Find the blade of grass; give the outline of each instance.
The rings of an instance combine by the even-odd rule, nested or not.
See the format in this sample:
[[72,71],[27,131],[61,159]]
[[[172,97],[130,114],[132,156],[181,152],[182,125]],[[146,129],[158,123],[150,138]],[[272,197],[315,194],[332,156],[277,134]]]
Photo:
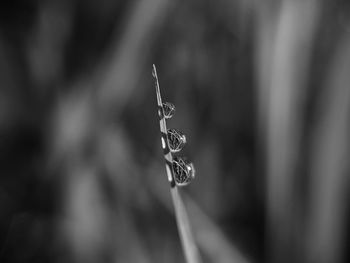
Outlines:
[[349,72],[350,62],[350,39],[348,36],[341,44],[334,59],[326,89],[321,99],[317,113],[321,116],[313,137],[310,192],[310,209],[308,221],[308,231],[307,244],[308,262],[317,262],[321,263],[332,262],[343,262],[346,234],[346,212],[349,205],[348,195],[349,185],[349,179],[348,174],[349,168],[348,159],[350,151],[349,148],[350,142],[349,137],[350,127],[349,123],[350,107],[350,90],[349,86],[350,78]]
[[167,130],[166,123],[163,110],[163,104],[161,96],[158,78],[156,68],[154,64],[153,66],[152,74],[155,79],[155,83],[157,99],[158,109],[158,113],[160,120],[160,126],[162,147],[164,152],[165,163],[167,176],[170,183],[172,199],[175,211],[175,215],[178,229],[182,246],[187,263],[200,263],[201,260],[198,249],[195,243],[191,229],[191,227],[186,210],[182,200],[181,196],[175,183],[173,173],[171,167],[173,160],[172,154],[169,148],[167,137]]
[[269,262],[300,262],[302,255],[302,236],[296,231],[303,228],[302,215],[302,204],[297,186],[300,150],[302,150],[301,139],[303,127],[302,118],[306,88],[308,81],[308,73],[312,48],[318,16],[318,4],[314,1],[282,1],[280,6],[275,6],[271,14],[271,10],[263,10],[265,14],[261,18],[262,32],[269,34],[260,36],[261,42],[264,46],[260,48],[259,60],[260,85],[259,98],[261,114],[259,113],[263,142],[266,148],[267,164],[266,187],[267,217],[266,221],[267,225],[267,258]]

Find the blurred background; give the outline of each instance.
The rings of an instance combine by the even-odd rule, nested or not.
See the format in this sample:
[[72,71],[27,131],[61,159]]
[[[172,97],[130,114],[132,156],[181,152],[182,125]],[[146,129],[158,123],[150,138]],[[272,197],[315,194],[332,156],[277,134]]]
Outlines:
[[177,108],[176,114],[168,123],[169,128],[181,129],[187,136],[188,144],[182,153],[195,163],[197,174],[191,185],[180,190],[188,210],[195,238],[204,262],[232,262],[236,263],[271,262],[339,263],[349,261],[350,237],[349,210],[350,58],[350,4],[344,0],[269,0],[265,1],[243,0],[189,0],[185,1],[155,0],[120,1],[112,0],[3,0],[0,8],[0,262],[85,262],[185,262],[177,229],[161,150],[155,91],[151,72],[153,62],[157,67],[163,99],[174,103]]

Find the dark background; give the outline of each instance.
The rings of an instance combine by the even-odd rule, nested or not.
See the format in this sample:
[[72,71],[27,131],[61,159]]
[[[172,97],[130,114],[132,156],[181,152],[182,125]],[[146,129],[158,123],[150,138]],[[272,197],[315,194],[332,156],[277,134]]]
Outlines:
[[184,196],[196,240],[204,262],[347,262],[349,258],[349,190],[350,44],[349,4],[345,1],[259,1],[189,0],[185,1],[155,0],[122,1],[106,0],[63,0],[11,1],[0,2],[0,262],[184,262],[166,177],[160,144],[155,89],[151,73],[152,63],[156,63],[163,99],[176,104],[176,114],[168,123],[169,127],[180,129],[187,135],[188,144],[182,152],[195,164],[197,175],[192,184],[180,190]]

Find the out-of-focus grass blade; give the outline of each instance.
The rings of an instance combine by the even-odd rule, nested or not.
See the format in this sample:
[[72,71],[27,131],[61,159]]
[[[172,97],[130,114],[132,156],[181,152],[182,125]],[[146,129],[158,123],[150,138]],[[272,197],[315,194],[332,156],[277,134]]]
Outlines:
[[331,73],[328,80],[326,89],[320,102],[318,112],[320,121],[315,130],[312,152],[310,191],[310,214],[308,222],[308,233],[307,244],[308,262],[315,262],[322,263],[331,262],[333,263],[342,262],[345,237],[346,221],[346,211],[349,204],[348,198],[349,184],[349,167],[350,141],[349,137],[350,131],[350,76],[349,72],[350,66],[350,39],[348,36],[341,44],[331,68]]
[[[175,212],[179,203],[180,210],[185,211],[185,215],[181,212],[178,213],[184,215],[188,218],[191,218],[191,230],[190,234],[194,236],[189,238],[194,239],[195,243],[209,261],[207,262],[224,263],[248,263],[250,262],[231,241],[227,239],[220,229],[220,227],[209,217],[205,213],[196,203],[191,197],[182,192],[172,194],[173,196],[181,194],[180,201],[178,204],[175,204]],[[164,197],[166,193],[162,184],[155,184],[156,189],[152,192],[161,203],[168,209],[170,213],[175,213],[172,206],[171,202],[167,201]],[[184,221],[185,226],[188,219],[182,220],[182,219],[178,221]],[[185,208],[188,210],[183,210]]]
[[250,261],[246,256],[241,253],[237,247],[228,240],[220,229],[218,225],[208,216],[207,216],[197,204],[197,203],[188,196],[184,195],[185,200],[188,208],[189,214],[192,219],[193,225],[193,232],[198,245],[208,256],[211,260],[211,262],[224,263],[249,263]]
[[262,10],[261,22],[260,41],[258,45],[259,53],[258,61],[260,78],[258,100],[260,104],[260,135],[266,148],[267,164],[266,192],[267,212],[267,256],[269,262],[295,262],[299,256],[298,252],[301,237],[297,235],[295,229],[302,229],[301,219],[300,205],[295,186],[300,145],[300,139],[302,127],[303,100],[308,79],[309,61],[318,13],[318,4],[313,1],[281,1],[281,5],[272,6],[271,10]]
[[189,263],[200,263],[201,259],[194,239],[191,230],[191,226],[189,221],[187,212],[180,194],[178,188],[174,187],[175,188],[171,188],[171,192],[172,198],[174,205],[176,220],[181,241],[186,260]]
[[143,88],[136,84],[142,72],[144,66],[147,62],[151,53],[149,51],[157,35],[154,31],[157,30],[171,7],[171,1],[167,0],[143,0],[141,1],[136,1],[134,6],[131,10],[125,23],[125,29],[122,36],[116,35],[105,61],[96,73],[97,78],[95,82],[100,88],[98,92],[99,105],[108,112],[112,108],[114,113],[120,111],[131,99],[136,87]]

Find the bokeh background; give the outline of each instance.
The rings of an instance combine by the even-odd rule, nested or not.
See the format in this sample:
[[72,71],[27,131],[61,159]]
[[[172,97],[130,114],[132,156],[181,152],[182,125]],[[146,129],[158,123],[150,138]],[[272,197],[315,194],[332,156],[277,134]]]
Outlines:
[[3,0],[0,5],[0,262],[72,262],[184,262],[162,156],[154,83],[151,74],[152,64],[156,63],[163,98],[174,103],[178,110],[168,126],[182,130],[187,136],[188,143],[183,152],[196,165],[197,177],[191,185],[180,190],[188,210],[195,238],[204,262],[232,262],[236,263],[277,262],[337,263],[349,261],[349,225],[350,43],[350,6],[346,0],[266,0],[215,0],[136,0],[126,1],[104,0]]

